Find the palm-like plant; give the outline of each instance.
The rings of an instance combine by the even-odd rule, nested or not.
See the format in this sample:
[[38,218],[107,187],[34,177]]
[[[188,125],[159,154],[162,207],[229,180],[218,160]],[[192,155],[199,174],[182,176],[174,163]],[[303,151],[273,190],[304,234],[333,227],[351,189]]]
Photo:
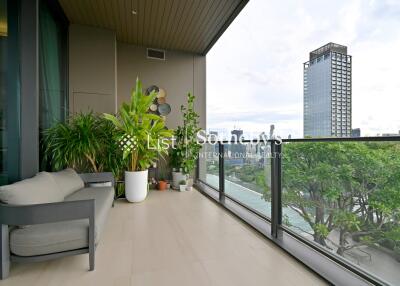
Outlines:
[[136,83],[136,88],[132,91],[130,103],[123,103],[117,115],[104,114],[104,117],[115,125],[117,135],[117,139],[123,151],[123,160],[128,159],[128,171],[144,171],[157,161],[159,155],[165,155],[168,151],[168,143],[173,135],[173,131],[166,128],[164,120],[161,116],[148,113],[149,108],[156,97],[156,93],[153,91],[147,96],[143,94],[141,82],[137,78]]
[[115,159],[119,150],[113,139],[114,128],[112,124],[103,118],[91,113],[86,114],[80,113],[71,117],[65,122],[59,122],[52,127],[43,131],[43,142],[44,158],[51,166],[55,170],[59,170],[67,167],[71,167],[77,170],[87,172],[100,172],[104,170],[112,171],[117,174],[121,164]]

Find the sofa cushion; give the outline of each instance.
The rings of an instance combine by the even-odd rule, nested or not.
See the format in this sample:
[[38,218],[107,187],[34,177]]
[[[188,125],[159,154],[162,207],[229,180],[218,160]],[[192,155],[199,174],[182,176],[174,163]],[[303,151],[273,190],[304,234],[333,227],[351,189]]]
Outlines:
[[[10,251],[16,255],[23,256],[30,256],[41,255],[71,250],[88,247],[88,228],[89,224],[88,219],[63,222],[34,225],[21,229],[16,229],[10,232]],[[104,228],[109,211],[112,205],[114,194],[114,189],[110,187],[98,187],[94,188],[85,188],[78,191],[66,198],[66,201],[70,201],[91,199],[95,199],[95,239],[96,245],[99,241],[101,232]]]
[[31,178],[20,181],[10,185],[0,186],[0,201],[4,203],[11,204],[20,205],[37,204],[57,202],[63,201],[64,197],[59,190],[58,186],[50,174],[46,172],[42,172]]
[[56,172],[50,173],[53,177],[64,197],[66,197],[72,194],[78,190],[83,188],[84,187],[84,183],[80,176],[72,169],[71,168]]

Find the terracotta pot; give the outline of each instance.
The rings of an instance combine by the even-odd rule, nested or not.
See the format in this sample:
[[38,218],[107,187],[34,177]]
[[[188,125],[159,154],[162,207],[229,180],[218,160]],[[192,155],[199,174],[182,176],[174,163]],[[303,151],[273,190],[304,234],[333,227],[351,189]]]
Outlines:
[[159,181],[158,186],[158,190],[163,191],[167,189],[167,182],[165,181]]

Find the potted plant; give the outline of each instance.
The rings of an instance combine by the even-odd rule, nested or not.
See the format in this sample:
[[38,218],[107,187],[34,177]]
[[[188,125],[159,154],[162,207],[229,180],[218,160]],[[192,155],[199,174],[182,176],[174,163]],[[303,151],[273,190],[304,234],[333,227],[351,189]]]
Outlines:
[[158,190],[163,191],[167,189],[167,182],[168,181],[164,180],[164,178],[161,178],[158,182]]
[[199,116],[194,110],[194,100],[195,98],[190,92],[187,96],[187,106],[181,105],[181,111],[183,119],[183,126],[179,126],[175,132],[175,143],[171,152],[171,163],[173,170],[172,174],[173,176],[173,187],[177,189],[180,188],[179,182],[183,180],[186,181],[190,180],[190,176],[195,168],[196,166],[196,160],[201,147],[197,140],[197,134],[200,129],[198,120]]
[[123,165],[117,158],[122,153],[113,139],[114,133],[114,126],[102,116],[89,111],[89,113],[78,113],[71,116],[64,122],[59,122],[48,128],[42,131],[41,146],[43,157],[42,168],[55,171],[67,168],[72,168],[80,172],[97,172],[112,171],[117,178]]
[[128,103],[123,103],[116,116],[109,114],[104,114],[105,118],[113,123],[117,133],[116,139],[123,151],[123,160],[127,160],[127,169],[125,172],[125,193],[126,197],[129,202],[138,202],[142,201],[146,198],[148,189],[148,168],[156,162],[159,154],[162,156],[168,152],[168,144],[173,134],[172,130],[166,129],[164,119],[159,115],[148,113],[150,106],[157,96],[156,92],[152,91],[149,95],[145,95],[142,90],[142,83],[137,78],[135,90],[131,93],[131,101]]
[[187,190],[187,182],[185,180],[181,180],[179,183],[179,191],[182,192]]

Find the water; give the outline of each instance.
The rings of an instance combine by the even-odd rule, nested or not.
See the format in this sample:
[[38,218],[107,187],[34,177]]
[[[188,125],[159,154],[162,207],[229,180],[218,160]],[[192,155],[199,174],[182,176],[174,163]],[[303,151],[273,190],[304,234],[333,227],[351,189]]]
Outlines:
[[[238,184],[225,179],[225,193],[229,195],[239,201],[251,208],[268,217],[271,217],[271,202],[266,201],[262,198],[262,194],[256,192]],[[313,231],[309,224],[297,213],[293,210],[289,208],[283,208],[283,212],[288,218],[291,226],[290,228],[299,233],[304,235],[304,232],[313,233]],[[207,174],[206,182],[211,185],[218,186],[219,181],[219,177],[211,174]]]

